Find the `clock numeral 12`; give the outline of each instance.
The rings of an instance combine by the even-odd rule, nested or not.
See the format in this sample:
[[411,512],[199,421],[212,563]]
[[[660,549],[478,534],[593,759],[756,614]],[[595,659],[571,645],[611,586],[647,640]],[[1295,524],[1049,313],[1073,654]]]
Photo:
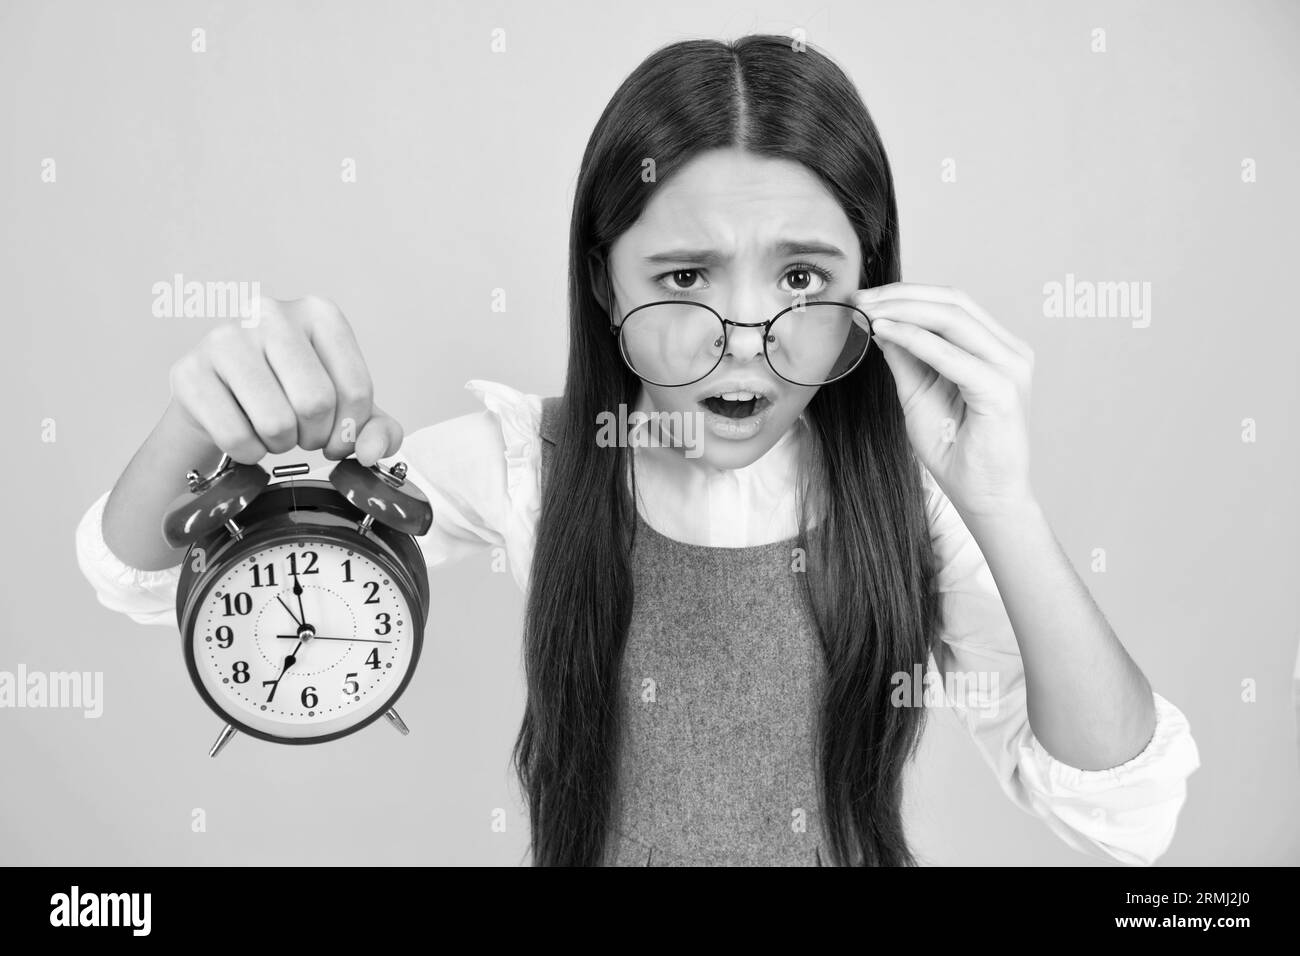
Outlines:
[[304,559],[307,559],[307,565],[303,570],[298,571],[297,553],[290,553],[288,559],[290,566],[290,573],[295,576],[299,574],[318,574],[320,570],[315,567],[318,559],[317,553],[313,551],[303,551]]

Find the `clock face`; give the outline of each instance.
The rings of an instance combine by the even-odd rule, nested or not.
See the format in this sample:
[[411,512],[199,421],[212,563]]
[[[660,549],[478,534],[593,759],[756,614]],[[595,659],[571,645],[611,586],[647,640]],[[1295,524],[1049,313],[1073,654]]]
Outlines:
[[192,643],[196,672],[213,701],[237,721],[255,730],[283,738],[311,738],[340,733],[370,717],[391,700],[412,665],[415,642],[413,618],[403,591],[384,566],[354,545],[306,537],[268,546],[240,559],[211,582],[193,617]]

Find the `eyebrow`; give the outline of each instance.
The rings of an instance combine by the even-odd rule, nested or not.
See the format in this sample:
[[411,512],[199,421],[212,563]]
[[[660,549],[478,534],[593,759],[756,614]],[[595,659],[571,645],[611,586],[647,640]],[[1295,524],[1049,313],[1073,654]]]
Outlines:
[[[836,246],[815,240],[786,239],[774,243],[769,250],[772,255],[778,257],[801,255],[819,255],[833,258],[846,259],[846,255]],[[715,265],[726,260],[723,256],[714,250],[681,248],[644,256],[644,261],[661,263],[687,261],[698,262],[707,265]]]

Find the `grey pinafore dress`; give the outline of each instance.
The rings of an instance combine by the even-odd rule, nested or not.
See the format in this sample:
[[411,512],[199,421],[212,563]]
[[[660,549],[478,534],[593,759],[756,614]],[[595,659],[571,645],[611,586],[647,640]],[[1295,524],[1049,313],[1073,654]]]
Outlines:
[[[639,514],[632,560],[635,597],[620,681],[622,732],[614,831],[607,838],[606,865],[822,865],[821,818],[814,772],[815,716],[823,667],[817,637],[798,591],[796,539],[740,548],[697,546],[673,540],[654,530]],[[558,398],[543,399],[541,466],[543,482],[556,447]]]

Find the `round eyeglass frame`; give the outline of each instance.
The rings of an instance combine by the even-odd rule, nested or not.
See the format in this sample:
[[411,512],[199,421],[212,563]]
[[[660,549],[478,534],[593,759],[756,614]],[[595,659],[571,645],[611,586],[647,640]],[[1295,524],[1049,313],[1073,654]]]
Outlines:
[[[868,355],[874,335],[870,316],[860,308],[849,303],[822,301],[796,303],[783,309],[770,319],[758,322],[744,323],[724,318],[716,310],[704,303],[671,299],[645,303],[626,312],[618,325],[610,323],[610,332],[618,336],[619,350],[626,365],[640,378],[647,383],[663,387],[685,387],[707,378],[720,364],[727,351],[728,337],[728,326],[747,328],[763,327],[763,352],[765,361],[773,372],[785,381],[804,387],[818,387],[839,381],[854,371]],[[646,378],[635,367],[628,356],[622,329],[630,316],[643,309],[660,305],[687,305],[705,309],[717,319],[722,330],[723,347],[715,363],[702,375],[688,382],[673,384],[656,382]],[[867,343],[861,354],[848,369],[831,379],[818,383],[798,382],[783,375],[777,370],[768,353],[768,344],[771,339],[770,328],[780,318],[791,311],[800,311],[819,306],[832,305],[850,309],[862,315],[867,321]]]

